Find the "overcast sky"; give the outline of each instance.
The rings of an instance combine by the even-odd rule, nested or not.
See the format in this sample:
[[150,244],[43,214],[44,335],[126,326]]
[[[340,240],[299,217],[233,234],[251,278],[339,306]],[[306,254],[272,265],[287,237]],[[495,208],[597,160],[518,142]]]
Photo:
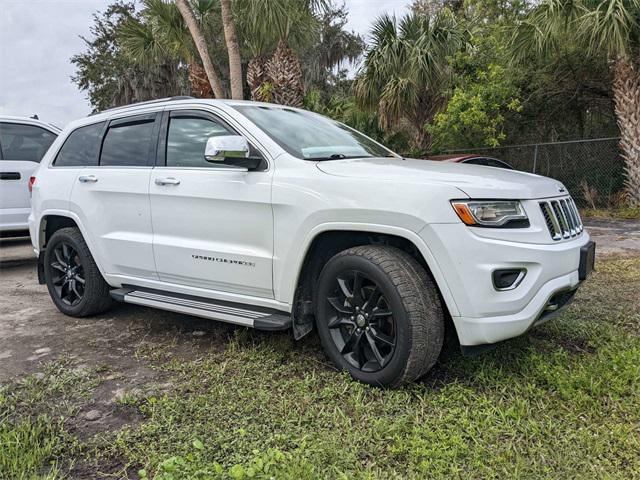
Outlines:
[[[0,0],[0,115],[30,116],[37,113],[42,120],[62,126],[73,119],[87,115],[91,111],[84,93],[79,90],[70,78],[74,73],[74,67],[69,60],[72,55],[83,51],[84,45],[79,36],[88,36],[93,12],[106,9],[111,0]],[[371,23],[375,17],[385,12],[402,16],[411,0],[345,0],[349,11],[349,28],[364,35],[368,32]]]

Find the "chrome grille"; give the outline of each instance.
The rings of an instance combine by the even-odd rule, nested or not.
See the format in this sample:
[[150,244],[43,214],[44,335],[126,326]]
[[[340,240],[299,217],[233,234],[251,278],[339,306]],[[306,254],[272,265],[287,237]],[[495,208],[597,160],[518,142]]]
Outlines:
[[539,202],[540,207],[548,229],[553,240],[557,241],[578,236],[583,230],[583,226],[575,203],[571,197],[567,197],[559,199]]

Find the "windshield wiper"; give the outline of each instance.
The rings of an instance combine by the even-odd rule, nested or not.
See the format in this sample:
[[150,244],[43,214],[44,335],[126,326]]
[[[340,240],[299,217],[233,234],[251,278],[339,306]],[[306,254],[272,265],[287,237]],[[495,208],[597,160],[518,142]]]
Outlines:
[[304,160],[319,161],[335,160],[342,159],[347,159],[368,158],[372,158],[371,154],[367,156],[362,155],[352,156],[348,156],[344,154],[338,153],[327,156],[321,157],[309,157]]

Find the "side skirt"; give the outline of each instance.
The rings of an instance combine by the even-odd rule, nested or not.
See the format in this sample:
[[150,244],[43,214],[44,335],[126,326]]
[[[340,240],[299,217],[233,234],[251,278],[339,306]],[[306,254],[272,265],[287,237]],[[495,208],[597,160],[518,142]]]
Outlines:
[[180,294],[176,293],[133,286],[123,286],[123,288],[113,290],[109,293],[117,301],[145,306],[216,320],[237,324],[262,330],[274,331],[285,330],[291,327],[292,323],[291,317],[275,310],[242,304],[214,300],[206,298]]

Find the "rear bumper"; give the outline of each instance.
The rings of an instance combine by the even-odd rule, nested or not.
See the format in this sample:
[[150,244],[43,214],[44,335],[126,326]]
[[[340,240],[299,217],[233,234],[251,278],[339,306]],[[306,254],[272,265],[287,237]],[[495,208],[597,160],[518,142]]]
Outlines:
[[[538,244],[492,239],[476,235],[472,229],[463,225],[443,224],[429,226],[420,233],[425,242],[432,250],[455,301],[459,315],[452,317],[461,345],[465,347],[492,344],[521,335],[532,327],[549,319],[552,314],[567,304],[580,284],[579,266],[581,248],[590,242],[587,232],[570,241],[546,244]],[[519,268],[526,270],[526,275],[517,287],[504,291],[497,291],[491,280],[493,270]]]

